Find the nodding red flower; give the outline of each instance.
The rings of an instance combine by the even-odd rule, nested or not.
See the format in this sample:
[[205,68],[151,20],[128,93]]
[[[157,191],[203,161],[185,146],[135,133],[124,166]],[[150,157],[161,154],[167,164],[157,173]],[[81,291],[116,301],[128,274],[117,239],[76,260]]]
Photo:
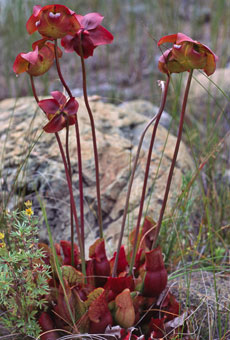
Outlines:
[[[37,41],[33,43],[32,47],[33,51],[26,53],[22,53],[18,54],[14,62],[13,67],[14,73],[19,74],[25,72],[29,73],[32,76],[39,76],[45,73],[49,70],[53,63],[55,58],[54,47],[53,43],[47,41],[47,37]],[[60,58],[62,56],[62,52],[58,47],[58,57]]]
[[49,121],[43,128],[45,132],[50,133],[55,133],[59,131],[68,126],[75,124],[76,120],[76,114],[78,110],[79,105],[73,96],[67,102],[67,100],[64,94],[58,91],[54,91],[50,93],[53,97],[53,99],[48,99],[42,100],[38,102],[39,107],[45,112]]
[[29,34],[31,34],[37,31],[43,36],[55,39],[59,38],[63,38],[66,34],[74,35],[80,27],[80,25],[76,17],[74,12],[64,5],[54,4],[53,5],[49,5],[42,7],[38,5],[33,7],[33,13],[27,22],[26,27]]
[[80,30],[73,36],[67,34],[61,41],[61,43],[64,48],[66,52],[75,52],[81,56],[81,47],[84,58],[88,58],[89,56],[93,56],[93,52],[96,47],[100,45],[109,44],[113,41],[113,35],[106,29],[100,25],[104,17],[98,13],[90,13],[84,16],[78,15],[76,13],[76,17],[81,26]]
[[143,296],[150,297],[158,297],[162,291],[166,288],[167,280],[167,272],[164,266],[163,258],[162,254],[161,249],[162,248],[158,247],[146,253],[145,252],[146,260],[145,264],[146,268],[146,272],[143,284]]
[[194,40],[182,33],[179,33],[171,35],[165,36],[160,39],[158,43],[158,46],[165,43],[174,43],[173,47],[165,51],[159,60],[158,66],[160,71],[167,74],[174,73],[178,73],[195,69],[203,69],[208,76],[214,73],[216,68],[216,64],[218,57],[205,45],[199,42]]

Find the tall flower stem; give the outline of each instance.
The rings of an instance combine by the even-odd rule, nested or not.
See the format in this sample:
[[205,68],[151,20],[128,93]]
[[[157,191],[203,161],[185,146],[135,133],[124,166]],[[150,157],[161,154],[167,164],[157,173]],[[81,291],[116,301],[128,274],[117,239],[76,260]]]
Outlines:
[[77,234],[79,242],[80,252],[82,263],[82,271],[83,275],[86,275],[86,269],[84,253],[82,240],[79,226],[77,214],[76,207],[73,194],[71,179],[69,175],[69,171],[68,166],[66,161],[64,152],[60,138],[58,133],[55,133],[55,134],[59,147],[61,153],[62,159],[64,165],[69,191],[72,209],[73,209],[73,214],[75,222]]
[[[80,206],[80,213],[81,229],[81,233],[83,248],[83,253],[85,253],[84,248],[84,205],[83,184],[82,165],[81,148],[80,137],[78,125],[78,119],[76,115],[75,132],[76,132],[77,150],[78,165],[79,177],[79,184]],[[54,47],[55,54],[55,58],[57,71],[60,79],[70,98],[74,97],[73,96],[71,91],[66,83],[62,74],[58,56],[58,52],[57,39],[55,41],[55,49]],[[74,260],[74,237],[73,218],[73,214],[72,207],[70,207],[71,232],[71,262],[73,266]],[[69,132],[69,125],[66,130],[66,152],[67,160],[71,182],[72,182],[72,177],[71,164],[69,154],[69,140],[68,136]]]
[[[56,139],[57,140],[65,170],[66,178],[67,180],[70,197],[71,205],[75,222],[76,225],[76,229],[79,242],[80,252],[82,263],[82,272],[86,277],[86,267],[84,253],[84,249],[79,226],[77,214],[76,207],[73,194],[72,185],[71,179],[69,174],[69,170],[65,156],[61,140],[58,133],[55,133]],[[38,104],[39,100],[36,91],[33,78],[34,77],[30,76],[32,90],[36,101]]]
[[79,185],[80,203],[80,215],[81,229],[81,233],[83,248],[84,253],[85,255],[84,238],[84,234],[85,236],[84,229],[84,203],[83,184],[82,159],[81,154],[81,150],[80,135],[78,121],[77,119],[75,125],[76,139],[77,147],[78,161],[79,179]]
[[[123,216],[121,228],[120,235],[118,243],[117,251],[114,264],[112,276],[116,278],[117,272],[117,270],[119,255],[120,250],[125,227],[126,219],[128,211],[129,202],[131,193],[132,186],[137,165],[141,149],[145,135],[147,131],[152,124],[159,116],[163,111],[165,105],[168,89],[170,79],[169,76],[166,84],[163,88],[162,98],[160,107],[158,112],[149,122],[142,133],[138,146],[138,147],[132,170],[128,188]],[[138,238],[136,236],[135,238],[136,240]],[[140,231],[138,230],[136,234]]]
[[[70,200],[70,217],[71,235],[71,263],[73,267],[74,265],[74,236],[73,213],[73,209]],[[66,149],[66,158],[68,166],[70,179],[72,185],[72,173],[70,157],[69,152],[69,125],[67,121],[66,132],[66,141],[65,145]]]
[[140,203],[139,211],[137,221],[135,234],[134,241],[132,256],[130,264],[129,272],[131,273],[134,265],[137,248],[137,242],[141,224],[141,220],[143,211],[144,204],[149,173],[151,160],[153,147],[155,140],[156,134],[161,117],[165,106],[170,80],[170,76],[169,74],[166,82],[165,89],[165,90],[163,94],[161,103],[155,124],[154,125],[151,138],[146,165],[145,172],[144,181],[142,189],[142,193]]
[[102,213],[101,206],[100,181],[99,176],[99,169],[98,152],[97,147],[96,134],[94,120],[92,112],[89,104],[87,90],[87,85],[86,72],[84,59],[82,47],[82,44],[80,44],[81,63],[82,69],[83,90],[83,94],[85,103],[88,113],[90,119],[92,134],[93,144],[94,156],[95,164],[96,182],[97,202],[98,219],[100,238],[103,238]]
[[62,74],[59,61],[58,54],[58,49],[57,40],[56,38],[54,42],[55,44],[54,48],[55,56],[56,66],[59,77],[61,81],[61,82],[66,90],[70,98],[73,97],[71,91],[65,81]]
[[35,86],[34,81],[33,75],[32,77],[30,74],[30,80],[33,93],[35,99],[38,104],[39,100],[37,95]]
[[152,245],[152,249],[153,249],[157,240],[160,230],[165,210],[169,192],[173,175],[173,173],[175,166],[178,153],[181,141],[183,128],[185,114],[188,96],[192,78],[193,73],[192,69],[189,74],[186,87],[182,106],[179,125],[178,132],[177,140],[171,165],[169,172],[163,201],[158,221],[156,227],[155,239],[154,240]]

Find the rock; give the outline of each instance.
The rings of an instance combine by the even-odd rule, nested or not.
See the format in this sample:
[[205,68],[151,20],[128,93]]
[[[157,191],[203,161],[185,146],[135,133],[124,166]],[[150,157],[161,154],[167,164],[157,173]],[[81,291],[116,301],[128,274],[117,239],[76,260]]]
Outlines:
[[[32,198],[35,214],[42,215],[37,196],[38,194],[45,202],[48,218],[55,241],[62,239],[69,239],[70,235],[69,210],[69,199],[64,170],[58,146],[54,134],[42,133],[42,128],[46,123],[46,119],[43,113],[37,106],[33,98],[26,97],[17,99],[6,99],[0,103],[0,138],[2,149],[2,184],[4,188],[4,195],[2,199],[5,203],[11,192],[14,194],[9,198],[8,206],[11,210],[19,203]],[[113,250],[118,239],[132,162],[137,148],[139,135],[149,119],[145,116],[146,108],[154,114],[154,107],[149,103],[136,101],[117,106],[108,103],[104,104],[96,96],[89,99],[95,120],[99,159],[100,165],[101,196],[105,237],[109,242]],[[98,237],[98,231],[96,215],[96,199],[94,161],[89,120],[82,97],[78,99],[80,105],[78,114],[83,163],[84,197],[86,237],[87,246]],[[144,210],[148,207],[148,214],[156,221],[160,210],[169,168],[173,154],[176,138],[160,125],[158,131],[153,152]],[[135,227],[144,176],[146,156],[151,132],[151,128],[147,136],[141,153],[132,191],[130,203],[129,226]],[[183,175],[194,168],[192,160],[186,147],[182,142],[173,179],[167,208],[170,209],[180,191]],[[73,187],[79,212],[78,178],[77,155],[74,127],[70,127],[70,156],[72,160],[73,180]],[[47,239],[46,227],[41,223],[40,239]],[[65,130],[60,132],[61,138],[65,144]],[[165,151],[162,160],[161,157],[165,146]]]
[[[140,112],[144,115],[149,118],[153,117],[154,115],[158,113],[159,108],[148,101],[144,100],[131,100],[133,101],[125,102],[119,105],[119,107],[125,110],[134,111],[138,113]],[[165,111],[163,111],[160,121],[160,124],[166,128],[168,130],[172,121],[172,117]]]

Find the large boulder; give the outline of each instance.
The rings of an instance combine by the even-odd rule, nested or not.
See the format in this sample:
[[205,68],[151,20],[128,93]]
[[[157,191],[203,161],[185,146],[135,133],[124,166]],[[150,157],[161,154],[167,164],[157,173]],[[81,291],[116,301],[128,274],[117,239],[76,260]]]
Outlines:
[[[2,161],[1,181],[2,185],[2,195],[1,200],[8,203],[8,208],[13,209],[19,203],[28,199],[32,200],[35,213],[41,216],[41,211],[38,200],[38,195],[44,200],[50,225],[55,241],[62,239],[69,239],[70,235],[69,202],[68,190],[63,166],[59,149],[54,134],[42,133],[42,128],[46,123],[46,119],[43,113],[37,106],[34,98],[27,97],[16,99],[5,99],[0,104],[0,133]],[[149,118],[145,117],[154,115],[155,109],[151,103],[141,101],[134,101],[118,106],[101,102],[98,97],[90,97],[90,103],[95,120],[100,168],[101,194],[105,237],[113,250],[118,238],[132,163],[137,149],[138,139]],[[173,155],[176,138],[160,125],[157,134],[153,152],[144,210],[148,209],[148,213],[153,219],[157,219],[160,211],[169,169]],[[81,142],[83,163],[84,197],[86,235],[87,245],[95,240],[98,235],[98,228],[96,216],[96,201],[94,157],[92,145],[91,129],[87,112],[82,98],[77,98],[80,104],[78,114]],[[146,158],[152,127],[148,133],[142,148],[133,186],[129,208],[129,228],[135,227],[144,177]],[[182,176],[193,169],[193,162],[185,145],[181,143],[180,149],[169,196],[167,209],[171,208],[181,190]],[[70,127],[70,155],[72,160],[73,184],[77,206],[79,206],[77,154],[75,132],[74,127]],[[41,224],[40,239],[47,239],[46,227]],[[65,131],[64,130],[59,134],[65,144]]]

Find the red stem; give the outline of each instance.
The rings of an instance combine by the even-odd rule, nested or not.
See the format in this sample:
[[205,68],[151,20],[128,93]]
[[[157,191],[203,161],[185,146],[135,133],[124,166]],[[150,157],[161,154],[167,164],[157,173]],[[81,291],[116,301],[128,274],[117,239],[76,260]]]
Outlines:
[[120,235],[118,243],[117,251],[114,264],[112,276],[115,277],[117,276],[117,270],[119,254],[125,227],[125,225],[128,209],[130,196],[133,182],[139,156],[143,141],[146,133],[148,129],[163,111],[165,104],[170,79],[168,78],[166,85],[163,92],[161,103],[158,113],[152,118],[146,126],[143,132],[142,133],[139,143],[136,155],[134,162],[130,179],[127,193],[126,197],[126,201],[124,210],[122,222]]
[[167,181],[164,197],[159,217],[156,228],[156,231],[155,238],[152,245],[152,249],[153,249],[157,240],[160,230],[165,210],[169,192],[171,184],[173,173],[175,166],[178,153],[181,140],[182,136],[183,127],[185,114],[188,96],[191,82],[193,73],[192,69],[189,74],[185,91],[182,107],[180,118],[180,122],[179,124],[177,140],[171,165]]
[[[84,200],[83,189],[82,170],[82,166],[81,147],[79,130],[78,125],[78,120],[76,115],[76,121],[75,125],[77,144],[78,170],[79,168],[79,184],[80,206],[80,214],[81,228],[81,232],[83,248],[83,252],[85,255],[84,246]],[[65,81],[61,71],[61,69],[58,56],[58,52],[57,39],[55,41],[55,56],[57,71],[60,79],[70,98],[73,97],[72,93]],[[74,236],[73,219],[72,206],[71,209],[71,213],[70,211],[71,221],[71,261],[73,264],[74,260]],[[72,179],[71,164],[69,154],[69,147],[68,128],[66,131],[66,152],[69,171],[70,177],[72,183]]]
[[143,211],[144,204],[147,185],[148,179],[151,160],[153,147],[155,139],[158,126],[165,106],[168,91],[170,80],[170,76],[169,74],[167,80],[166,84],[165,89],[157,118],[153,128],[148,154],[146,166],[145,173],[144,181],[142,191],[138,216],[136,227],[135,237],[134,239],[133,250],[129,271],[131,275],[133,269],[132,269],[134,265],[137,248],[137,242],[141,224],[141,219]]
[[34,97],[37,103],[39,102],[39,100],[36,92],[36,88],[35,88],[33,76],[30,75],[30,77],[31,85]]
[[78,237],[79,242],[80,252],[82,263],[82,272],[85,276],[86,275],[86,271],[84,254],[82,240],[81,236],[80,231],[77,214],[75,202],[73,194],[71,179],[70,179],[68,166],[66,161],[64,152],[60,138],[58,134],[59,133],[55,133],[56,138],[58,143],[62,158],[62,160],[64,165],[66,177],[68,185],[71,203],[72,208],[73,210],[73,214],[76,226],[76,229]]
[[82,46],[80,43],[81,61],[82,70],[83,90],[83,94],[85,103],[88,113],[90,119],[92,134],[93,145],[94,155],[95,164],[96,182],[97,202],[98,208],[97,206],[98,214],[98,220],[99,228],[100,238],[103,238],[102,213],[101,206],[100,183],[99,174],[99,165],[98,156],[97,145],[95,127],[93,115],[89,104],[87,92],[87,87],[86,72],[84,58],[83,53]]
[[82,166],[81,149],[80,136],[78,123],[77,119],[75,125],[76,138],[77,148],[78,160],[79,178],[79,185],[80,203],[80,212],[81,230],[81,234],[83,246],[84,253],[85,255],[84,238],[85,237],[84,230],[84,202],[83,185]]
[[55,44],[55,49],[54,47],[55,56],[56,66],[59,77],[70,98],[73,97],[71,91],[65,81],[62,75],[61,68],[60,70],[60,65],[58,55],[58,49],[57,40],[56,38],[54,42]]
[[[73,267],[74,265],[74,233],[73,216],[73,211],[71,203],[71,200],[70,203],[70,217],[71,235],[71,263]],[[66,158],[68,166],[70,179],[72,185],[72,173],[70,157],[69,152],[69,125],[67,120],[66,133]]]

